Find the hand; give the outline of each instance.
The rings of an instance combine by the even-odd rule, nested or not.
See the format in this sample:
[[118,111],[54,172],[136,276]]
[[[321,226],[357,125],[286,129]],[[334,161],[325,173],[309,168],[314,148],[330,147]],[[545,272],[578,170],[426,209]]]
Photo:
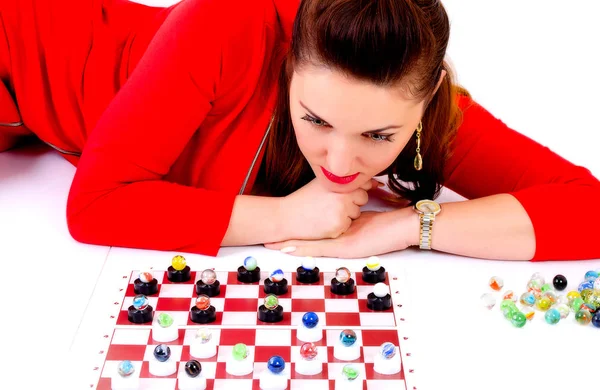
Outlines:
[[347,193],[337,193],[331,192],[321,186],[316,178],[309,183],[295,192],[282,199],[282,209],[285,220],[282,224],[285,228],[284,237],[293,237],[299,239],[313,239],[336,238],[346,231],[354,220],[360,217],[361,213],[360,207],[368,202],[368,192],[372,187],[377,187],[381,184],[373,178],[354,191]]
[[419,222],[417,214],[409,208],[386,212],[363,212],[360,218],[356,219],[345,233],[334,239],[310,240],[294,240],[264,245],[269,249],[280,250],[294,256],[330,257],[339,258],[363,258],[402,250],[418,242],[419,230]]

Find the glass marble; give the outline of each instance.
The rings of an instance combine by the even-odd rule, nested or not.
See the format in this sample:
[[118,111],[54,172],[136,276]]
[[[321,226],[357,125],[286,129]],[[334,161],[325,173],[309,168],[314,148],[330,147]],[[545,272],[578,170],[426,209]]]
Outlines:
[[132,304],[133,304],[134,308],[138,310],[142,310],[146,309],[149,304],[149,300],[146,296],[142,294],[137,294],[139,295],[134,296]]
[[537,292],[541,291],[541,287],[543,284],[536,280],[531,280],[527,283],[527,287],[526,285],[528,291],[537,291]]
[[586,310],[590,312],[590,313],[594,313],[597,311],[597,307],[595,305],[587,303],[584,303],[580,308],[580,310]]
[[600,311],[597,311],[592,317],[591,321],[592,325],[598,328],[600,328]]
[[388,286],[384,283],[383,282],[379,282],[374,285],[373,290],[373,294],[377,297],[383,298],[389,294],[389,290]]
[[521,311],[525,316],[528,321],[530,321],[534,318],[535,314],[535,310],[528,306],[524,306]]
[[598,307],[600,307],[600,291],[596,290],[593,290],[593,293],[589,296],[587,301],[584,302],[592,304]]
[[500,305],[500,310],[503,311],[508,308],[511,307],[516,308],[515,302],[514,302],[511,300],[502,300],[501,304]]
[[350,279],[351,275],[349,269],[345,267],[341,267],[336,270],[335,277],[337,281],[341,283],[345,283]]
[[279,305],[279,302],[277,296],[273,294],[268,294],[264,299],[264,305],[268,310],[272,310],[276,309]]
[[243,264],[244,268],[248,271],[254,271],[257,267],[257,261],[254,257],[250,256],[248,257],[246,257]]
[[392,359],[396,354],[396,348],[394,344],[390,342],[384,342],[380,347],[380,353],[383,358],[387,360]]
[[575,298],[571,304],[571,308],[574,312],[578,312],[583,304],[585,303],[582,298]]
[[318,315],[314,312],[307,312],[303,315],[302,320],[302,322],[305,327],[311,329],[317,326],[319,319]]
[[545,314],[545,319],[546,323],[553,325],[558,323],[559,322],[561,318],[561,314],[560,313],[557,309],[553,308],[550,308]]
[[499,277],[495,276],[494,275],[491,279],[490,277],[489,283],[488,283],[490,287],[491,288],[496,291],[500,291],[503,288],[504,284],[503,279]]
[[201,281],[206,285],[213,285],[217,279],[217,276],[215,271],[211,269],[205,269],[201,274]]
[[580,292],[585,289],[593,289],[594,287],[594,281],[585,281],[581,283],[580,283],[578,287],[578,292]]
[[302,269],[310,271],[316,268],[316,262],[314,258],[310,256],[307,256],[306,258],[305,256],[302,262]]
[[177,255],[173,257],[172,262],[172,268],[178,271],[182,271],[186,266],[187,265],[186,260],[184,257],[180,255]]
[[536,306],[539,310],[543,311],[547,311],[552,306],[552,302],[548,297],[544,296],[541,297],[541,298],[536,301]]
[[580,294],[581,298],[585,301],[583,302],[588,302],[588,301],[593,293],[595,291],[592,289],[585,289],[580,292]]
[[599,291],[600,291],[600,278],[599,278],[595,280],[594,285],[594,290]]
[[348,365],[344,365],[342,370],[342,374],[347,380],[352,381],[356,379],[358,377],[359,373],[357,367],[351,364],[346,364]]
[[280,269],[279,269],[272,271],[269,277],[270,280],[275,283],[280,282],[284,279],[284,272]]
[[534,281],[537,283],[539,283],[540,288],[541,286],[541,285],[545,284],[545,279],[543,275],[539,272],[537,272],[531,275],[533,276],[530,277],[530,281]]
[[595,281],[599,276],[598,272],[593,270],[590,270],[585,273],[584,279],[587,281]]
[[161,326],[162,328],[166,328],[172,325],[174,321],[173,322],[173,318],[168,314],[166,313],[162,313],[158,315],[157,321],[160,327]]
[[509,306],[502,310],[502,312],[505,318],[510,320],[515,313],[519,312],[519,309],[515,306]]
[[554,292],[550,291],[547,291],[543,293],[542,296],[547,298],[551,301],[552,305],[553,305],[558,302],[558,297]]
[[542,293],[544,293],[548,292],[552,290],[552,286],[548,283],[546,283],[542,285],[540,289]]
[[367,261],[366,266],[368,270],[372,271],[376,271],[380,269],[381,267],[379,259],[377,256],[371,256]]
[[567,297],[569,306],[571,306],[573,301],[577,298],[581,298],[581,296],[579,292],[577,291],[569,291],[571,292],[567,293]]
[[206,295],[202,294],[197,297],[195,306],[200,310],[208,310],[211,304],[210,299],[211,298]]
[[169,346],[164,344],[160,344],[155,347],[154,352],[154,356],[158,361],[163,362],[167,361],[170,357],[171,355],[171,351]]
[[568,305],[563,303],[557,305],[556,310],[558,310],[562,319],[564,319],[568,317],[570,313],[570,310]]
[[563,275],[559,274],[555,276],[553,280],[553,284],[554,288],[558,291],[562,291],[567,287],[568,283],[566,277]]
[[150,283],[154,279],[152,271],[146,270],[143,271],[139,273],[139,278],[141,282],[146,283]]
[[130,360],[124,360],[119,363],[118,368],[118,374],[122,377],[128,377],[132,375],[135,371],[135,367],[134,366]]
[[196,360],[190,360],[186,362],[185,367],[185,371],[188,376],[194,378],[199,376],[202,370],[202,368],[201,363]]
[[486,309],[490,310],[494,307],[496,303],[496,299],[493,294],[489,293],[484,293],[481,297],[480,299],[482,303],[483,307],[488,308]]
[[524,292],[520,297],[519,301],[522,305],[531,307],[532,306],[535,304],[536,300],[535,296],[530,292]]
[[195,338],[200,340],[201,344],[205,344],[211,341],[212,337],[212,330],[208,328],[199,328],[196,333]]
[[277,374],[281,373],[284,370],[285,366],[285,362],[283,358],[281,356],[275,355],[270,358],[267,363],[267,367],[272,373]]
[[315,344],[311,342],[307,342],[302,345],[300,349],[300,356],[305,360],[310,361],[314,360],[317,356],[318,354],[318,350]]
[[242,343],[238,343],[233,347],[232,351],[232,355],[235,360],[240,361],[245,360],[248,356],[248,350],[246,345]]
[[583,325],[587,325],[591,322],[592,318],[592,314],[588,311],[584,310],[578,310],[575,315],[575,319],[579,324]]
[[520,328],[524,326],[527,321],[527,319],[525,315],[521,312],[517,310],[512,314],[511,318],[511,322],[515,327]]
[[502,297],[503,300],[508,299],[514,301],[512,302],[516,302],[516,297],[513,291],[511,290],[509,290],[505,292]]
[[346,329],[340,332],[340,340],[343,345],[347,347],[354,345],[357,339],[357,335],[354,331],[349,329]]

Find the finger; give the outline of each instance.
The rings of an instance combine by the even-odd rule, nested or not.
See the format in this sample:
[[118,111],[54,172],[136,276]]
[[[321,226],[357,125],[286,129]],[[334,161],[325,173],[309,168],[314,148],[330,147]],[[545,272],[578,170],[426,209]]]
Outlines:
[[349,206],[348,215],[351,219],[345,228],[344,232],[349,227],[352,221],[351,220],[354,220],[359,218],[361,214],[361,210],[359,206],[360,205],[353,204]]
[[274,250],[278,250],[283,252],[285,253],[292,252],[296,246],[299,241],[300,240],[290,240],[286,241],[271,243],[267,243],[263,244],[265,248]]
[[299,257],[304,257],[308,256],[317,257],[322,257],[320,250],[321,247],[326,240],[309,240],[305,241],[301,240],[293,240],[289,241],[269,244],[264,244],[265,248],[269,249],[278,250],[289,255]]

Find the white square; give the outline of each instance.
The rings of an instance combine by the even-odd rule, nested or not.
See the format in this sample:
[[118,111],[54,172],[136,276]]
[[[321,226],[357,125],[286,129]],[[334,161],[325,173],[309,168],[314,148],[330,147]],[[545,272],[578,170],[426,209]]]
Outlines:
[[[211,362],[199,361],[201,365],[201,371],[200,375],[208,379],[210,378],[214,378],[216,374],[217,362]],[[185,371],[185,364],[188,363],[183,361],[179,363],[178,372],[178,376],[187,376],[187,373]]]
[[226,298],[258,298],[259,292],[259,287],[261,286],[255,285],[228,285],[226,289]]
[[223,319],[222,321],[223,325],[256,325],[257,321],[257,312],[223,312]]
[[373,286],[365,286],[359,285],[361,286],[356,286],[357,295],[358,299],[367,299],[368,295],[372,292],[373,292]]
[[[220,362],[226,362],[231,355],[232,354],[233,346],[231,345],[228,345],[224,346],[219,346],[217,356],[217,361]],[[250,345],[247,345],[248,354],[247,359],[255,360],[254,359],[254,354],[255,350],[254,346]]]
[[[169,360],[175,360],[177,361],[181,360],[182,351],[183,347],[182,345],[168,345],[171,352],[171,356],[170,356]],[[154,356],[154,348],[161,343],[153,342],[153,345],[147,345],[144,355],[144,361],[157,360]]]
[[366,374],[365,365],[362,363],[357,363],[351,362],[353,363],[329,363],[327,369],[328,367],[328,377],[334,380],[341,377],[343,368],[345,365],[350,364],[357,368],[359,372],[359,376],[355,379],[363,381],[366,380]]
[[323,286],[319,285],[307,285],[309,286],[301,285],[294,285],[291,289],[291,293],[292,299],[324,299],[325,295],[325,290]]
[[174,311],[159,311],[155,312],[154,317],[152,322],[153,326],[158,325],[158,318],[161,313],[164,313],[170,315],[173,319],[173,325],[171,326],[183,326],[187,325],[189,315],[188,312]]
[[[118,375],[118,367],[121,361],[106,360],[103,370],[100,377],[107,378],[111,378]],[[143,361],[130,361],[134,367],[134,371],[131,375],[136,378],[139,378],[141,370],[142,365]]]
[[291,329],[257,329],[256,332],[255,345],[260,346],[289,346],[291,342]]
[[[256,379],[260,379],[260,377],[263,372],[268,370],[266,362],[256,362],[254,365],[253,378]],[[284,377],[288,380],[290,379],[291,375],[290,367],[289,362],[285,362],[286,364],[283,371],[280,373],[275,375],[280,375]]]
[[[378,355],[380,351],[380,347],[378,346],[365,346],[364,348],[363,346],[363,351],[364,359],[365,363],[374,363],[376,355]],[[396,353],[398,353],[398,348],[396,345]]]
[[176,384],[177,378],[164,378],[154,377],[152,378],[140,378],[140,388],[146,390],[172,389],[176,389]]
[[239,390],[252,390],[253,380],[251,379],[214,379],[214,385],[213,390],[230,390],[234,389]]
[[352,313],[359,312],[359,307],[357,299],[325,299],[325,311],[332,313]]
[[[291,312],[292,300],[291,298],[279,298],[278,301],[280,306],[283,308],[284,312]],[[259,306],[263,304],[265,302],[259,302]],[[258,310],[258,305],[257,308]]]
[[191,345],[194,340],[195,340],[197,331],[200,329],[204,329],[209,330],[212,334],[211,340],[218,346],[220,341],[220,336],[221,330],[218,328],[211,328],[209,323],[207,326],[197,328],[187,329],[185,331],[183,345]]
[[359,313],[361,326],[393,327],[395,326],[395,321],[393,312],[387,313],[383,313],[380,312],[376,313]]
[[195,288],[193,284],[165,284],[161,286],[160,293],[160,297],[171,298],[187,298],[192,297],[196,295],[194,289]]
[[113,338],[111,342],[112,345],[146,345],[148,342],[150,334],[150,329],[123,329],[117,328],[114,332]]
[[[326,332],[327,340],[329,340],[329,345],[332,346],[339,342],[341,332],[345,329],[327,329]],[[362,334],[361,330],[357,329],[352,329],[355,333],[357,338],[355,344],[362,346]]]
[[404,380],[396,379],[398,380],[367,380],[367,390],[394,390],[406,388]]
[[316,379],[292,379],[290,382],[290,390],[301,390],[309,388],[312,390],[329,390],[330,388],[328,380],[324,379],[314,380]]

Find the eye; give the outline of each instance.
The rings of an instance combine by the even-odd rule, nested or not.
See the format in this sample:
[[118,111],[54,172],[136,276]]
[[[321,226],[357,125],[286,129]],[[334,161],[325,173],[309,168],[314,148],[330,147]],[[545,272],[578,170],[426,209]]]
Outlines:
[[367,137],[376,142],[380,142],[385,141],[392,142],[391,135],[387,135],[376,133],[370,133],[366,135]]
[[315,118],[307,114],[300,119],[302,119],[311,123],[316,126],[323,127],[328,126],[328,125],[325,121],[321,120],[323,119]]

